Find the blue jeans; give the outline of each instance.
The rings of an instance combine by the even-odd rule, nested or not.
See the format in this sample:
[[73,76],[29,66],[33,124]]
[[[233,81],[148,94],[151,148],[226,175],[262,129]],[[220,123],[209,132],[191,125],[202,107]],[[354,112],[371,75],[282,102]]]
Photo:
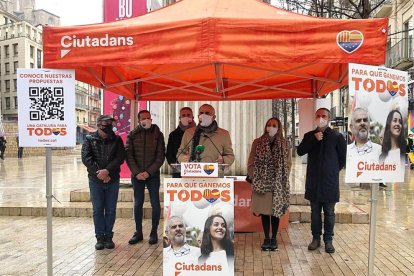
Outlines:
[[324,226],[323,241],[332,241],[334,234],[333,229],[334,231],[335,217],[335,203],[317,202],[311,202],[311,228],[313,239],[320,240],[322,233],[322,220],[321,213],[323,208],[324,216]]
[[110,182],[105,184],[98,181],[89,179],[89,186],[91,199],[93,207],[93,218],[95,229],[95,233],[97,237],[101,237],[105,235],[111,235],[115,221],[116,217],[116,209],[118,197],[119,187],[119,179]]
[[142,233],[142,225],[143,209],[143,205],[145,197],[145,186],[147,187],[149,194],[152,210],[152,225],[151,232],[156,232],[158,227],[160,218],[161,210],[159,194],[160,184],[160,175],[161,174],[157,173],[152,176],[146,180],[138,180],[135,178],[131,178],[131,180],[134,192],[134,215],[136,227],[136,232]]

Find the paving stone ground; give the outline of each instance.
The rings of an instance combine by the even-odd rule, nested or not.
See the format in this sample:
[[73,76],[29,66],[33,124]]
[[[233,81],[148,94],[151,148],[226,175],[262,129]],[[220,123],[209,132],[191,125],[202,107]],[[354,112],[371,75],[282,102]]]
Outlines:
[[[323,247],[311,253],[306,249],[311,237],[309,223],[291,223],[288,228],[278,234],[279,251],[273,252],[261,252],[260,247],[264,237],[262,233],[235,233],[235,275],[368,275],[369,224],[336,224],[334,242],[336,249],[334,254],[325,254]],[[144,233],[146,239],[142,243],[132,246],[127,242],[134,231],[134,221],[129,218],[120,218],[116,220],[114,241],[117,247],[113,250],[96,251],[92,218],[84,217],[53,217],[53,275],[162,275],[162,244],[150,246],[148,240],[150,221],[144,219]],[[406,183],[387,183],[389,188],[380,190],[377,210],[375,275],[414,275],[414,182],[411,176],[413,172],[406,168]],[[0,275],[46,275],[47,270],[46,231],[46,217],[22,216],[9,216],[0,216]],[[22,205],[28,202],[41,205],[45,199],[44,158],[36,157],[20,160],[9,158],[0,162],[0,207],[12,204]],[[70,190],[87,188],[86,174],[78,156],[65,156],[53,160],[54,172],[54,186],[53,193],[61,200],[68,201]],[[365,212],[369,212],[370,191],[359,187],[359,185],[341,183],[341,201],[349,203]],[[305,167],[296,159],[292,175],[292,192],[303,192],[303,177],[305,173]]]

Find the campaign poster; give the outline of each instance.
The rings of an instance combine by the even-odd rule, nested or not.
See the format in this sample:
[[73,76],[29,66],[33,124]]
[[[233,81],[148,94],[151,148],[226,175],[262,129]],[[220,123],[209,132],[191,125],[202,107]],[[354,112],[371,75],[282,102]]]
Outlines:
[[[121,137],[125,143],[128,134],[131,128],[131,116],[136,116],[136,114],[131,114],[131,107],[134,102],[135,101],[118,95],[108,90],[104,90],[103,105],[103,113],[111,116],[116,120],[116,124],[114,128],[115,133]],[[147,0],[104,0],[104,23],[110,22],[124,20],[139,16],[147,13]],[[121,167],[121,178],[130,178],[130,172],[125,161]],[[138,108],[139,110],[146,109],[146,101],[140,101]]]
[[76,144],[75,99],[75,70],[28,69],[17,69],[17,85],[18,109],[18,116],[19,146],[26,147],[74,147]]
[[164,223],[163,254],[163,275],[234,275],[234,179],[212,178],[165,178],[164,183]]
[[388,68],[355,64],[349,64],[349,88],[351,107],[349,111],[348,128],[351,138],[347,147],[347,158],[345,178],[345,182],[354,183],[397,182],[404,182],[406,156],[408,104],[408,73]]

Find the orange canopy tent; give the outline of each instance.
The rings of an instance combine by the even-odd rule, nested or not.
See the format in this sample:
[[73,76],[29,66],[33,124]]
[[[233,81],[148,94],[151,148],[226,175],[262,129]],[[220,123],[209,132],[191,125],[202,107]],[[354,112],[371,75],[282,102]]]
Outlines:
[[127,20],[102,24],[65,27],[45,27],[43,32],[44,52],[44,64],[46,68],[72,68],[76,70],[76,79],[137,100],[172,100],[176,101],[213,100],[240,100],[286,98],[309,98],[321,96],[347,84],[349,62],[377,65],[384,64],[387,35],[387,19],[340,20],[316,18],[287,12],[256,0],[183,0],[175,4],[148,14]]

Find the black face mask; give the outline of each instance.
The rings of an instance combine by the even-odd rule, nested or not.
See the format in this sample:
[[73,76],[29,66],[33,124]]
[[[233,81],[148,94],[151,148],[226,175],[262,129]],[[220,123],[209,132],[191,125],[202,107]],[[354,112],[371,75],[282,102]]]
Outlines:
[[113,129],[112,125],[102,125],[102,128],[101,129],[104,133],[109,134],[113,133]]

